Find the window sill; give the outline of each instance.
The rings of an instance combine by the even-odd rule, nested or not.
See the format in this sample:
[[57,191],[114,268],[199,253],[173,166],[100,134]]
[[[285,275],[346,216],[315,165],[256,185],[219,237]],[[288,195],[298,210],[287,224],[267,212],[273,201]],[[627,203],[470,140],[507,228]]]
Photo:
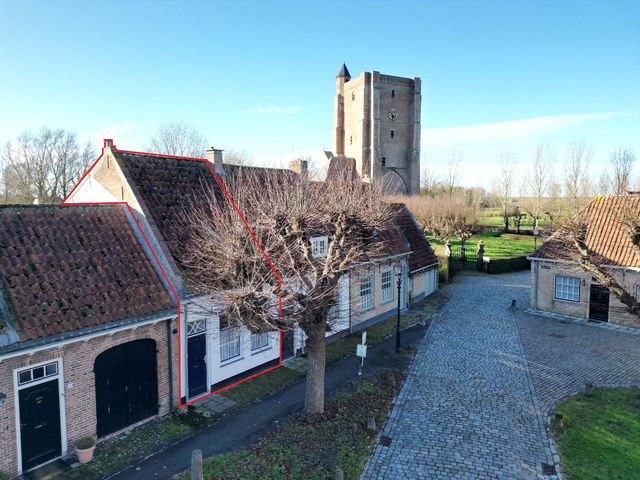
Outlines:
[[380,303],[381,305],[386,304],[393,302],[394,299],[392,298],[388,300],[381,300]]
[[272,347],[268,345],[267,346],[256,348],[255,350],[251,350],[251,356],[257,355],[264,352],[272,349]]
[[244,357],[239,355],[225,360],[220,362],[220,366],[221,368],[238,362],[244,360]]
[[372,306],[370,307],[364,308],[360,308],[358,311],[358,313],[363,313],[374,309],[374,307]]
[[565,299],[559,298],[554,296],[554,300],[557,301],[566,302],[575,303],[579,304],[580,303],[580,299],[576,300]]

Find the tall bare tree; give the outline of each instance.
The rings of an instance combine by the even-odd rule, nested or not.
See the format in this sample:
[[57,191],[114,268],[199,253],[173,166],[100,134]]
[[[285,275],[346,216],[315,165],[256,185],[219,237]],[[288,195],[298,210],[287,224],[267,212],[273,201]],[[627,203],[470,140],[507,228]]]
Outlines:
[[620,146],[610,154],[610,168],[611,166],[610,177],[611,189],[614,194],[621,195],[627,192],[630,186],[632,172],[636,157],[634,151],[627,147]]
[[459,185],[462,174],[462,162],[464,155],[457,147],[452,147],[447,151],[446,158],[446,168],[443,181],[444,186],[446,189],[450,198],[453,197],[454,190]]
[[241,150],[231,150],[233,149],[224,151],[224,163],[229,164],[241,166],[251,166],[253,162],[251,157],[247,151]]
[[[311,182],[294,174],[256,172],[252,170],[239,173],[225,182],[238,208],[251,228],[250,233],[230,202],[221,203],[213,190],[200,199],[200,205],[186,220],[193,235],[187,249],[187,255],[182,259],[188,278],[199,292],[224,299],[230,316],[239,320],[256,333],[278,329],[291,330],[297,323],[307,336],[308,365],[305,403],[308,413],[321,414],[324,408],[325,334],[332,326],[331,308],[335,306],[339,279],[352,271],[353,266],[373,260],[386,251],[385,233],[392,218],[392,208],[382,201],[382,190],[378,184],[369,185],[337,178],[324,183]],[[327,249],[315,254],[310,239],[315,236],[328,236]],[[277,295],[281,296],[285,311],[283,317],[277,314]]]
[[56,203],[64,198],[85,170],[95,154],[89,143],[82,150],[77,142],[75,133],[60,129],[52,129],[44,127],[35,133],[27,131],[20,135],[15,143],[8,141],[0,155],[4,164],[4,195],[6,201],[49,203]]
[[526,208],[533,220],[534,224],[534,232],[538,232],[543,211],[543,202],[551,182],[553,172],[552,167],[555,155],[550,145],[546,143],[539,143],[536,147],[530,171],[528,172],[527,183],[532,197],[531,201]]
[[564,185],[565,195],[569,202],[569,206],[573,212],[577,212],[585,203],[589,199],[590,185],[589,169],[592,156],[592,149],[583,141],[572,143],[568,149],[566,155],[564,169]]
[[506,152],[500,155],[499,164],[499,172],[494,184],[494,195],[499,204],[503,219],[503,226],[505,233],[508,229],[509,221],[509,214],[512,210],[513,196],[515,161],[516,155],[512,152]]
[[155,135],[151,138],[150,145],[150,151],[171,155],[202,158],[207,145],[207,138],[196,128],[181,121],[177,121],[161,125]]

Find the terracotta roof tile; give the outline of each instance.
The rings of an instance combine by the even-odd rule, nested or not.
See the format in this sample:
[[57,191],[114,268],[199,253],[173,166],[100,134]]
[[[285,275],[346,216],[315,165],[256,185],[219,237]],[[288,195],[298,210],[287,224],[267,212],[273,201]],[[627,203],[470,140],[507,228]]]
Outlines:
[[129,222],[123,206],[12,206],[0,208],[0,289],[6,300],[18,334],[22,340],[36,339],[80,329],[166,311],[175,308],[174,303],[138,240]]
[[[640,262],[635,253],[634,248],[625,230],[623,223],[625,217],[629,212],[640,218],[640,194],[627,194],[616,196],[597,196],[592,199],[583,212],[587,224],[586,245],[602,264],[640,268]],[[577,251],[568,233],[564,230],[560,230],[553,235],[535,252],[531,256],[535,258],[571,261],[576,261]]]
[[438,262],[437,256],[425,237],[424,234],[415,221],[412,215],[405,204],[396,203],[391,205],[395,213],[394,221],[408,241],[412,252],[409,258],[409,270],[414,271],[420,269]]

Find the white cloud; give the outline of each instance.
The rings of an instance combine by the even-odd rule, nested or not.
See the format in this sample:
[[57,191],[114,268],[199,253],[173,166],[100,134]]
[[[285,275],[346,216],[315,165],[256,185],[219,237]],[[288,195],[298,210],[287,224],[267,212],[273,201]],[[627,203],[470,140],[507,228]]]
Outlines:
[[264,114],[272,116],[285,116],[295,114],[300,112],[301,108],[294,106],[282,106],[271,104],[265,105],[260,105],[254,108],[250,109],[250,112],[260,114]]
[[517,142],[525,142],[529,140],[536,140],[541,137],[564,134],[569,132],[576,127],[588,123],[596,123],[626,115],[626,112],[605,112],[601,113],[568,114],[562,115],[537,117],[499,122],[452,127],[438,128],[428,128],[422,130],[422,146],[484,145],[512,145]]

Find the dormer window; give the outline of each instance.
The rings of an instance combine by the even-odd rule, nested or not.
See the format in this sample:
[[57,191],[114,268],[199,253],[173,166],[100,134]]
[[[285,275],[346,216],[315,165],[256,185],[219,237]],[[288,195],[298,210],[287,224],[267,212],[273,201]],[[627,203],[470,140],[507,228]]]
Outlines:
[[312,258],[321,258],[327,256],[328,246],[328,236],[322,236],[320,237],[311,237]]

